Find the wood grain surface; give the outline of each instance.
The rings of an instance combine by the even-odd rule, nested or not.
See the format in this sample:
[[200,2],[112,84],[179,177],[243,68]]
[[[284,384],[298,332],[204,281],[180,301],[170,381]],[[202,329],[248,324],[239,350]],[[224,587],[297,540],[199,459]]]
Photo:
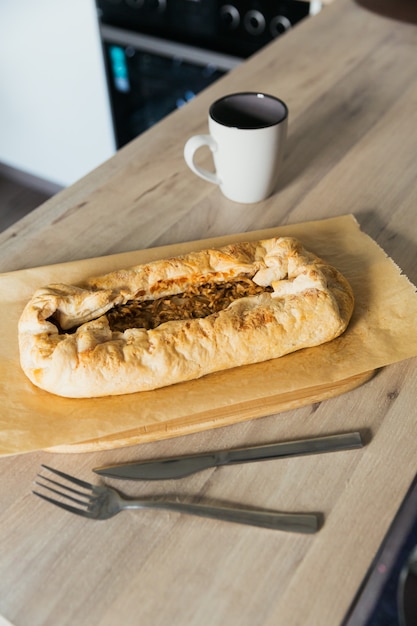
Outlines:
[[[273,415],[201,433],[119,449],[70,454],[39,452],[1,458],[0,535],[0,614],[16,626],[137,626],[224,626],[334,626],[342,623],[417,470],[416,360],[410,359],[380,370],[368,383],[340,396]],[[287,33],[129,145],[102,166],[0,234],[0,268],[2,272],[259,229],[353,213],[364,231],[376,240],[416,285],[417,281],[416,180],[417,110],[417,32],[415,26],[370,12],[350,0],[338,0]],[[320,512],[324,523],[317,535],[307,536],[258,529],[164,512],[126,512],[106,522],[94,522],[71,515],[35,498],[30,492],[41,463],[48,463],[87,480],[97,480],[91,469],[100,465],[316,436],[359,429],[367,440],[364,449],[208,470],[175,482],[147,483],[122,481],[116,484],[129,495],[173,494],[177,497],[288,511]],[[272,92],[287,102],[290,113],[286,156],[277,192],[259,205],[236,205],[221,196],[217,188],[196,178],[186,167],[181,153],[187,136],[206,131],[207,105],[218,96],[241,89]]]

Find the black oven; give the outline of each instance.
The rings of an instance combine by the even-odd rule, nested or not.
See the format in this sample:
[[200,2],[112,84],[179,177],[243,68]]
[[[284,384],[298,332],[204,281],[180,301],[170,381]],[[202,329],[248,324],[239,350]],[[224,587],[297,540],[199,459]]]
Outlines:
[[316,3],[298,0],[189,0],[96,0],[116,144],[120,148],[177,108],[183,106],[199,92],[242,61],[311,13]]

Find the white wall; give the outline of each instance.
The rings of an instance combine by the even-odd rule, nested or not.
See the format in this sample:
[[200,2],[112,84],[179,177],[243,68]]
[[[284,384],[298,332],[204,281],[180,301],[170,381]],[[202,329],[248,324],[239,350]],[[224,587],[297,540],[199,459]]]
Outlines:
[[100,46],[94,0],[0,0],[0,162],[6,165],[61,186],[67,186],[87,173],[113,154],[115,150],[110,111]]

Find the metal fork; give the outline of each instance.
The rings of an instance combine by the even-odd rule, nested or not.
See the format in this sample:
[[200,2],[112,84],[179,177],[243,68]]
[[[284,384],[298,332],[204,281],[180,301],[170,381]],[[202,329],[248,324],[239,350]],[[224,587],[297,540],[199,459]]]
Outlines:
[[34,490],[34,494],[47,501],[72,513],[95,520],[103,520],[113,517],[121,511],[127,509],[162,509],[204,517],[278,530],[302,533],[315,533],[319,528],[319,516],[315,514],[293,513],[287,513],[207,505],[198,503],[188,503],[156,497],[151,497],[143,499],[127,499],[114,489],[103,485],[94,485],[57,470],[46,465],[41,465],[44,469],[65,480],[66,484],[39,472],[36,484],[47,492],[58,495],[62,500]]

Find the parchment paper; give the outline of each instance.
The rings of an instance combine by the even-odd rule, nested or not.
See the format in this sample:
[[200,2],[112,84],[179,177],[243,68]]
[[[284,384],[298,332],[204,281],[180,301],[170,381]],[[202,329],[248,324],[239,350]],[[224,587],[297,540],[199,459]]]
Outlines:
[[[233,407],[245,408],[245,402],[265,407],[265,414],[274,413],[274,397],[290,392],[302,395],[307,388],[331,385],[349,378],[417,355],[417,296],[415,288],[395,264],[372,239],[360,231],[358,223],[352,215],[207,240],[7,273],[0,276],[0,293],[3,306],[2,326],[0,332],[0,391],[2,404],[0,422],[0,455],[10,455],[97,439],[139,428],[153,433],[153,439],[183,434],[188,431],[182,425],[193,422],[194,431],[199,429],[199,416],[206,416],[201,429],[210,427],[210,415],[215,425],[228,425],[228,412]],[[88,277],[156,259],[232,242],[272,237],[278,235],[291,235],[299,238],[305,246],[339,269],[351,283],[355,296],[354,314],[347,331],[339,338],[322,346],[297,352],[273,361],[234,369],[210,375],[201,379],[149,392],[96,399],[67,399],[52,395],[33,386],[20,369],[17,338],[17,323],[24,306],[38,287],[57,281],[75,283]]]

